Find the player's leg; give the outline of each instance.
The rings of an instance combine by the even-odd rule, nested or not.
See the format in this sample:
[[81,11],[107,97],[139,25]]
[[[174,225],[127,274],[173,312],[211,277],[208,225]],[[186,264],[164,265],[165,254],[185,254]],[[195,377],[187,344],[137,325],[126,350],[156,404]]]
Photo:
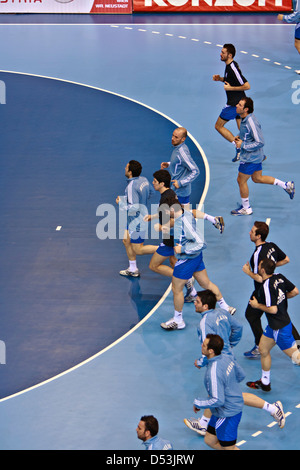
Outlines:
[[225,120],[223,119],[219,116],[215,124],[215,129],[227,140],[232,143],[233,141],[234,143],[234,136],[231,131],[228,130],[225,126],[228,122],[228,120]]
[[263,184],[275,185],[280,187],[285,190],[284,191],[288,193],[290,197],[290,199],[293,199],[295,194],[295,185],[293,181],[289,181],[285,182],[271,176],[265,175],[262,174],[262,170],[258,171],[255,171],[252,175],[251,177],[254,183]]
[[246,215],[251,215],[253,211],[250,205],[249,196],[249,192],[248,181],[251,176],[252,175],[247,173],[247,169],[243,169],[245,165],[242,162],[239,167],[239,171],[237,179],[237,181],[241,198],[241,205],[235,209],[231,211],[232,216],[233,215],[239,216]]
[[[150,261],[149,268],[153,271],[157,273],[168,277],[172,277],[173,275],[173,267],[163,264],[169,257],[170,256],[163,256],[156,252],[153,255]],[[175,263],[173,262],[175,261],[171,260],[169,261]]]
[[174,306],[174,313],[173,317],[166,322],[161,323],[161,327],[166,330],[179,330],[185,328],[185,324],[183,320],[183,316],[182,314],[184,303],[184,287],[187,281],[187,279],[176,278],[173,274],[172,281],[173,302]]
[[194,277],[202,288],[205,290],[208,289],[212,291],[215,295],[220,307],[223,308],[233,315],[236,311],[236,308],[232,307],[230,307],[224,299],[220,290],[217,285],[212,282],[209,278],[206,270],[204,264],[203,265],[204,268],[194,273]]
[[132,246],[130,234],[128,230],[125,230],[123,238],[123,243],[125,247],[127,256],[129,261],[129,265],[128,268],[120,271],[120,275],[124,276],[135,277],[139,277],[140,273],[137,267],[136,258],[136,254],[133,249]]

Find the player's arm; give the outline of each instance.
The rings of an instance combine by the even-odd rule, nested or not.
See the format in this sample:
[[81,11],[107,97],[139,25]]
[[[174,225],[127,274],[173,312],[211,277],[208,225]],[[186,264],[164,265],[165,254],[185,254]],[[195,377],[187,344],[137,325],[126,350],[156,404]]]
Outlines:
[[293,287],[295,288],[291,291],[289,292],[287,292],[287,298],[292,298],[298,295],[299,293],[299,291],[297,287]]
[[261,310],[266,313],[271,314],[276,314],[278,311],[277,305],[272,305],[268,307],[266,305],[259,303],[255,296],[254,296],[249,300],[249,304],[255,309],[257,309]]
[[262,277],[258,274],[253,273],[252,269],[251,271],[250,263],[248,261],[243,267],[243,272],[253,279],[253,280],[257,282],[262,283]]
[[227,82],[225,80],[224,85],[224,90],[227,91],[246,91],[250,89],[251,88],[249,83],[247,80],[244,84],[237,86],[232,86]]
[[282,266],[290,262],[290,260],[288,256],[287,256],[282,260],[281,260],[276,263],[276,267]]

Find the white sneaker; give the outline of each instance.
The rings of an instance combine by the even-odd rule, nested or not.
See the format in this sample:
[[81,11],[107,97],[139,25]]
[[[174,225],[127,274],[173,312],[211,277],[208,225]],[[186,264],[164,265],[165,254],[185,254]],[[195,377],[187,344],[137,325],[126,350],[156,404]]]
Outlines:
[[228,312],[233,316],[236,312],[236,308],[234,307],[229,306],[228,308]]
[[198,419],[192,418],[188,419],[184,419],[184,422],[187,427],[194,431],[203,436],[205,436],[206,432],[207,432],[207,428],[201,426]]
[[283,409],[282,403],[279,401],[278,401],[273,404],[276,408],[276,412],[271,414],[272,418],[273,416],[275,420],[278,424],[281,430],[285,425],[285,415]]
[[299,76],[300,74],[300,70],[295,70],[295,71]]
[[247,207],[249,208],[244,208],[242,205],[237,208],[237,209],[231,211],[231,214],[236,216],[251,215],[253,212],[251,206]]
[[177,330],[184,329],[186,325],[185,324],[183,320],[180,322],[175,321],[174,317],[167,321],[168,322],[161,323],[161,327],[166,330]]
[[130,277],[140,277],[140,273],[138,269],[137,270],[133,272],[128,269],[124,270],[121,270],[119,273],[120,275]]

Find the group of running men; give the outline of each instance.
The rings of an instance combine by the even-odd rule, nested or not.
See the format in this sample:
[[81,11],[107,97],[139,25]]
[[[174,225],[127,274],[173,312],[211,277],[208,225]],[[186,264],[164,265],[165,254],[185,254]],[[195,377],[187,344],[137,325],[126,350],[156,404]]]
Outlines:
[[[124,196],[118,196],[116,200],[121,210],[126,210],[128,224],[123,241],[129,262],[129,267],[119,272],[121,276],[140,277],[140,272],[137,266],[137,255],[152,254],[149,269],[172,279],[174,310],[173,317],[160,325],[165,330],[183,330],[186,326],[183,317],[184,302],[194,302],[196,312],[202,315],[198,331],[202,354],[195,362],[197,369],[206,366],[205,385],[209,397],[195,399],[193,406],[195,414],[202,409],[204,413],[200,419],[191,418],[183,420],[189,428],[205,437],[205,442],[214,449],[236,450],[237,432],[244,405],[265,410],[273,416],[281,429],[285,424],[285,415],[280,401],[271,404],[251,393],[242,393],[239,384],[246,376],[233,355],[233,348],[242,338],[242,326],[234,316],[236,309],[228,305],[218,287],[208,277],[203,259],[203,251],[206,247],[202,229],[199,229],[199,220],[208,220],[222,234],[225,228],[223,217],[208,214],[196,209],[191,209],[190,200],[192,184],[199,175],[199,170],[185,142],[188,135],[186,129],[179,127],[174,130],[172,137],[173,150],[169,162],[162,162],[160,169],[153,173],[153,189],[161,194],[157,214],[147,213],[148,201],[152,193],[152,187],[147,179],[141,175],[142,163],[132,160],[126,165],[125,172],[128,182]],[[246,316],[254,336],[254,347],[243,354],[248,358],[260,358],[262,367],[261,378],[247,383],[248,388],[270,392],[271,350],[276,344],[296,365],[300,365],[300,353],[297,346],[300,342],[300,335],[290,319],[287,309],[287,300],[299,294],[298,288],[282,274],[276,274],[274,269],[289,262],[288,256],[274,243],[266,241],[269,231],[268,223],[256,221],[250,232],[250,239],[256,246],[250,261],[243,266],[243,271],[254,280],[254,289],[246,310]],[[233,144],[235,151],[233,162],[239,162],[238,181],[241,198],[241,206],[231,211],[234,216],[252,215],[247,180],[251,177],[254,182],[280,186],[293,200],[295,193],[294,181],[285,182],[273,177],[262,175],[262,163],[266,158],[263,151],[264,141],[260,125],[253,113],[254,107],[252,99],[244,94],[251,87],[234,60],[235,48],[232,44],[224,44],[220,57],[225,64],[225,76],[214,75],[212,80],[223,82],[227,97],[227,103],[217,120],[215,128],[222,136]],[[145,224],[155,220],[154,229],[162,234],[162,241],[159,246],[145,244]],[[236,119],[240,135],[235,137],[225,126],[231,119]],[[269,322],[264,332],[260,320],[264,312]],[[194,285],[195,279],[203,290],[197,292]],[[155,438],[148,433],[149,437],[145,440]],[[144,419],[141,426],[146,429]],[[173,448],[169,442],[166,448]]]

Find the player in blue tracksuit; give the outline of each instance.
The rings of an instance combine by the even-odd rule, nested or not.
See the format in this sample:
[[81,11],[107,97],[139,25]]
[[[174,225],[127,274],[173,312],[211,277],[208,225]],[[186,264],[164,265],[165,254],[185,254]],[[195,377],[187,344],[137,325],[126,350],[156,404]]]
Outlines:
[[172,282],[172,286],[174,305],[174,316],[166,322],[161,323],[161,327],[167,330],[176,330],[185,328],[185,324],[182,313],[184,302],[184,287],[187,281],[194,276],[196,280],[203,289],[210,289],[216,296],[219,305],[234,314],[236,309],[228,305],[225,301],[219,289],[208,277],[204,263],[202,253],[206,246],[202,231],[200,229],[192,212],[183,210],[181,205],[178,204],[173,206],[174,212],[174,252],[178,261],[176,263],[173,271]]
[[117,196],[116,201],[121,211],[126,211],[127,225],[124,235],[123,240],[129,262],[129,266],[127,269],[120,271],[120,276],[139,277],[140,273],[137,267],[136,255],[153,254],[158,247],[153,245],[144,245],[146,234],[146,224],[144,218],[148,212],[148,202],[154,191],[146,177],[141,176],[142,166],[139,162],[132,160],[125,166],[125,175],[128,181],[124,196]]
[[264,158],[264,154],[263,150],[264,144],[264,139],[262,133],[261,126],[253,113],[254,109],[253,99],[247,97],[241,99],[236,107],[237,112],[241,117],[240,135],[235,138],[237,148],[240,148],[240,162],[238,176],[237,180],[241,198],[241,206],[231,211],[231,214],[237,216],[249,215],[253,213],[249,200],[249,194],[248,179],[251,178],[254,183],[274,185],[281,187],[288,193],[292,200],[295,194],[295,185],[293,181],[285,182],[271,176],[262,175],[262,162]]
[[[243,377],[245,372],[236,361],[233,354],[233,349],[241,340],[243,328],[238,320],[223,309],[216,308],[216,299],[214,294],[209,290],[204,290],[197,293],[197,298],[195,301],[195,311],[201,314],[202,316],[198,330],[198,337],[202,346],[208,335],[212,334],[220,336],[223,341],[222,355],[230,356],[235,365],[238,376]],[[260,399],[252,394],[246,394],[243,394],[244,404],[248,406],[263,409],[271,414],[276,420],[282,429],[284,426],[284,414],[281,402],[275,402],[273,405]],[[211,418],[211,409],[206,409],[201,418],[197,419],[193,418],[183,420],[186,426],[201,435],[205,435],[209,423]],[[208,364],[208,360],[206,355],[202,353],[202,358],[195,360],[194,364],[198,369]]]
[[[285,22],[290,23],[296,24],[295,31],[295,47],[299,54],[300,54],[300,1],[298,0],[293,0],[293,13],[284,15],[280,14],[278,15],[278,19]],[[300,70],[295,71],[299,74],[300,74]]]
[[237,450],[236,445],[238,426],[241,419],[244,402],[243,395],[239,383],[246,377],[241,368],[237,368],[236,363],[231,355],[226,354],[222,354],[223,340],[219,335],[212,334],[208,334],[202,345],[202,352],[208,359],[204,383],[209,397],[197,397],[194,401],[193,406],[196,413],[201,409],[211,409],[212,415],[205,436],[205,440],[206,444],[215,449]]
[[172,179],[172,188],[176,194],[178,199],[181,204],[189,204],[191,192],[191,184],[198,176],[200,172],[198,167],[191,156],[189,149],[185,142],[187,135],[187,129],[180,127],[175,129],[172,135],[172,144],[174,148],[169,162],[162,162],[161,169],[169,169]]

